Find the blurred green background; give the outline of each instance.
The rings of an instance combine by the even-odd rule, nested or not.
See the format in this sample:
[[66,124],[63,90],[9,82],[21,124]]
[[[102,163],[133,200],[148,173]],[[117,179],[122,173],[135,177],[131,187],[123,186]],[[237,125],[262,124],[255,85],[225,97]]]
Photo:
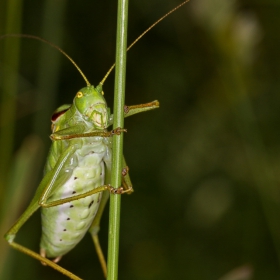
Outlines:
[[[143,103],[158,99],[161,103],[161,109],[125,119],[125,127],[129,130],[125,137],[124,149],[135,191],[133,195],[123,197],[122,204],[119,279],[147,280],[198,279],[242,280],[251,279],[280,279],[280,135],[279,131],[280,101],[280,35],[280,0],[193,0],[158,25],[129,51],[127,64],[126,105]],[[85,85],[80,75],[67,59],[49,46],[33,40],[9,38],[0,41],[0,87],[1,91],[0,120],[0,236],[5,233],[27,206],[42,176],[43,163],[50,144],[50,115],[60,104],[71,103],[76,92]],[[35,1],[3,0],[0,4],[0,34],[25,33],[40,36],[58,45],[76,61],[92,84],[98,84],[114,61],[117,1],[101,1],[55,0]],[[12,249],[0,238],[0,280],[67,279],[63,275]],[[181,1],[135,0],[129,3],[128,43],[132,41],[156,20]],[[60,264],[84,279],[104,279],[90,236],[86,235],[82,242],[61,260]],[[40,229],[40,215],[38,211],[24,226],[17,237],[17,241],[35,251],[39,251]],[[108,208],[102,220],[100,237],[103,248],[107,252]],[[113,73],[105,83],[104,90],[108,105],[113,108]]]

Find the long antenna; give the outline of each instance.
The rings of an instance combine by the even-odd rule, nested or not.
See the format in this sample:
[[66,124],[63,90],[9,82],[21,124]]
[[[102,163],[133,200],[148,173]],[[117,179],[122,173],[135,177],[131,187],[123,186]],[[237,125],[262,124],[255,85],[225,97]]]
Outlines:
[[59,47],[53,43],[46,40],[37,36],[26,34],[6,34],[8,35],[4,35],[0,36],[0,40],[7,37],[19,37],[30,38],[38,40],[43,42],[46,43],[59,51],[65,56],[69,59],[76,68],[78,70],[85,81],[88,87],[89,86],[91,85],[86,77],[82,71],[70,56],[66,53]]
[[[79,72],[85,81],[88,87],[89,86],[91,85],[86,77],[82,71],[72,58],[59,47],[53,43],[37,36],[28,34],[6,34],[8,35],[4,35],[0,36],[0,40],[7,37],[18,37],[31,38],[46,43],[59,51],[65,56],[69,59]],[[191,0],[186,0],[171,10],[159,19],[153,24],[148,28],[139,36],[127,47],[127,51],[131,49],[144,35],[160,22],[168,16],[184,5]],[[114,68],[115,66],[115,62],[108,71],[100,83],[101,87],[102,86],[107,78]]]
[[[160,22],[168,16],[187,3],[188,2],[191,0],[186,0],[171,10],[166,14],[159,19],[153,24],[148,28],[139,36],[127,47],[127,51],[129,50],[149,31]],[[111,72],[114,68],[115,66],[115,62],[108,71],[100,83],[102,85],[103,85],[105,81]]]

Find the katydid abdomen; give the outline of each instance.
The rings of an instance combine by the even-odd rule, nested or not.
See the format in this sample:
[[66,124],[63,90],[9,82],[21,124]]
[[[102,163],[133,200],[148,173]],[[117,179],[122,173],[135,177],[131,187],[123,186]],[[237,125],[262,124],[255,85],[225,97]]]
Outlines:
[[[42,253],[51,258],[59,257],[65,254],[73,248],[81,240],[88,230],[93,220],[98,209],[102,194],[101,192],[75,201],[49,208],[42,208],[42,235],[40,247]],[[71,145],[75,145],[80,146],[69,159],[61,171],[62,176],[57,181],[58,186],[54,186],[56,192],[50,197],[50,201],[61,199],[84,193],[100,186],[104,185],[105,172],[104,159],[110,157],[111,153],[111,148],[104,142],[104,138],[96,137],[68,140],[63,140],[60,142],[71,142]],[[61,143],[66,145],[69,143]]]
[[[51,173],[56,168],[56,164],[61,161],[60,158],[66,149],[72,146],[72,151],[60,169],[59,174],[53,183],[51,191],[48,198],[48,203],[83,194],[104,185],[106,167],[110,169],[111,159],[111,139],[102,137],[76,137],[79,132],[85,133],[89,133],[106,130],[108,116],[106,103],[101,93],[97,91],[91,85],[78,92],[75,98],[73,106],[67,105],[60,106],[52,117],[52,136],[56,133],[62,133],[64,137],[70,136],[70,139],[58,140],[53,141],[44,170],[45,174]],[[42,256],[58,259],[76,246],[86,233],[91,225],[98,209],[102,194],[103,193],[99,192],[70,202],[60,204],[56,206],[47,208],[42,208],[42,235],[40,247]]]

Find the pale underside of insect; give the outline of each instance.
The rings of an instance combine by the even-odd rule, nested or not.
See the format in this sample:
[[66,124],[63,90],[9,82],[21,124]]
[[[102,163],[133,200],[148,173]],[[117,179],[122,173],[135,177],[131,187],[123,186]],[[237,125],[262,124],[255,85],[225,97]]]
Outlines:
[[[56,110],[52,117],[52,143],[44,170],[44,176],[30,204],[18,220],[4,236],[12,247],[33,257],[50,266],[73,279],[81,279],[55,263],[65,254],[75,247],[87,232],[91,234],[104,273],[106,276],[106,263],[98,241],[99,223],[110,192],[116,194],[129,193],[133,191],[125,160],[123,157],[122,187],[115,189],[110,186],[112,155],[112,136],[127,130],[120,128],[110,131],[106,130],[113,124],[113,118],[103,96],[102,85],[114,66],[114,64],[96,88],[89,83],[79,68],[68,55],[55,45],[41,38],[35,36],[22,34],[16,35],[1,35],[0,39],[7,37],[27,37],[46,42],[57,49],[70,59],[85,79],[87,86],[78,91],[71,105],[63,105]],[[42,227],[42,234],[39,254],[14,242],[15,237],[18,231],[34,212],[41,207]],[[124,117],[154,109],[159,107],[159,101],[154,101],[149,103],[124,107]],[[167,16],[189,1],[187,0],[165,15],[138,37],[128,48],[129,49],[150,29]]]

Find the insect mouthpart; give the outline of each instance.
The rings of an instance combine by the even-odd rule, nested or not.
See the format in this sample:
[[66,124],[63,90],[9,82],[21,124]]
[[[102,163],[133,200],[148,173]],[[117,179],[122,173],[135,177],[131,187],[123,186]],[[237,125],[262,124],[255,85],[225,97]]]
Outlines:
[[97,128],[101,128],[103,129],[107,127],[107,111],[105,105],[100,103],[101,104],[95,104],[95,105],[90,107],[85,114],[93,123]]
[[99,127],[102,127],[103,122],[102,121],[102,115],[95,112],[94,111],[92,119],[95,125]]

